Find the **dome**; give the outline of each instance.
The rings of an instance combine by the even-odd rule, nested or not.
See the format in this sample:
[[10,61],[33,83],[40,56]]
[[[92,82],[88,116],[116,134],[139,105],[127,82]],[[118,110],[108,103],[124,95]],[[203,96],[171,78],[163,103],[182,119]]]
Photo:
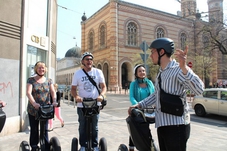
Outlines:
[[88,20],[87,19],[87,18],[85,14],[84,12],[84,14],[81,19],[82,19],[82,21]]
[[81,56],[81,51],[80,47],[76,46],[70,49],[66,52],[65,57],[73,57],[80,58]]

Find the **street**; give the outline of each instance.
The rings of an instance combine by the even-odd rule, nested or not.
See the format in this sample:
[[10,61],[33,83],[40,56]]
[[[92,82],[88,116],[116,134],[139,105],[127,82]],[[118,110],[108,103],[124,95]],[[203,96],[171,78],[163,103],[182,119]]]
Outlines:
[[[109,93],[107,97],[108,102],[106,107],[102,110],[100,114],[99,125],[99,139],[103,137],[107,140],[107,145],[108,151],[117,151],[120,144],[124,144],[128,146],[129,133],[128,132],[127,125],[125,120],[127,116],[127,110],[130,104],[128,95],[121,94]],[[187,151],[226,151],[227,145],[227,117],[220,116],[214,115],[209,115],[205,117],[197,117],[191,108],[191,134],[187,146]],[[49,133],[49,139],[54,136],[58,138],[61,145],[62,151],[71,151],[71,144],[73,137],[78,137],[78,128],[77,115],[76,108],[74,108],[73,102],[69,102],[69,105],[67,100],[61,102],[61,108],[62,116],[65,122],[65,126],[62,128],[59,121],[55,117],[54,124],[54,130]],[[0,151],[15,151],[19,150],[19,146],[22,140],[29,141],[29,127],[27,131],[14,134],[6,136],[0,138],[1,145],[0,146]],[[151,124],[150,127],[153,138],[158,145],[157,138],[156,129],[154,128],[154,124]]]

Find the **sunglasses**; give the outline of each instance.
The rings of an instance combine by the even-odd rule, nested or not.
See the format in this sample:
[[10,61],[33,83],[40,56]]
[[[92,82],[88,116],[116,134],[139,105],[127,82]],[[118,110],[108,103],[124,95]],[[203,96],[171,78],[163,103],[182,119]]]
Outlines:
[[86,61],[90,61],[89,60],[93,61],[93,58],[85,58]]

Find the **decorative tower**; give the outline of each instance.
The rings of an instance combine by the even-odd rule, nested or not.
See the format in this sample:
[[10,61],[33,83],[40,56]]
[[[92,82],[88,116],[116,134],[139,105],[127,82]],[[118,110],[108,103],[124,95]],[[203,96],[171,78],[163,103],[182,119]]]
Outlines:
[[223,23],[223,0],[207,0],[209,15],[209,22],[213,23],[217,22],[215,23]]
[[181,0],[181,7],[182,17],[188,18],[195,19],[196,9],[197,5],[196,0]]

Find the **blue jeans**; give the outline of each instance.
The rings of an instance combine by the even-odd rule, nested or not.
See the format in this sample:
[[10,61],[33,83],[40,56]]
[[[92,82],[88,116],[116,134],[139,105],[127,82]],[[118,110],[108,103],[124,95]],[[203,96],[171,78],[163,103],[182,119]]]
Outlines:
[[[88,133],[86,133],[87,123],[88,125],[87,120],[86,122],[86,118],[83,114],[82,108],[77,108],[78,119],[79,125],[79,140],[80,146],[87,147],[87,135],[89,134],[89,131],[87,131]],[[98,145],[98,124],[99,114],[92,116],[92,142],[93,140],[92,145],[92,147],[97,147]]]

